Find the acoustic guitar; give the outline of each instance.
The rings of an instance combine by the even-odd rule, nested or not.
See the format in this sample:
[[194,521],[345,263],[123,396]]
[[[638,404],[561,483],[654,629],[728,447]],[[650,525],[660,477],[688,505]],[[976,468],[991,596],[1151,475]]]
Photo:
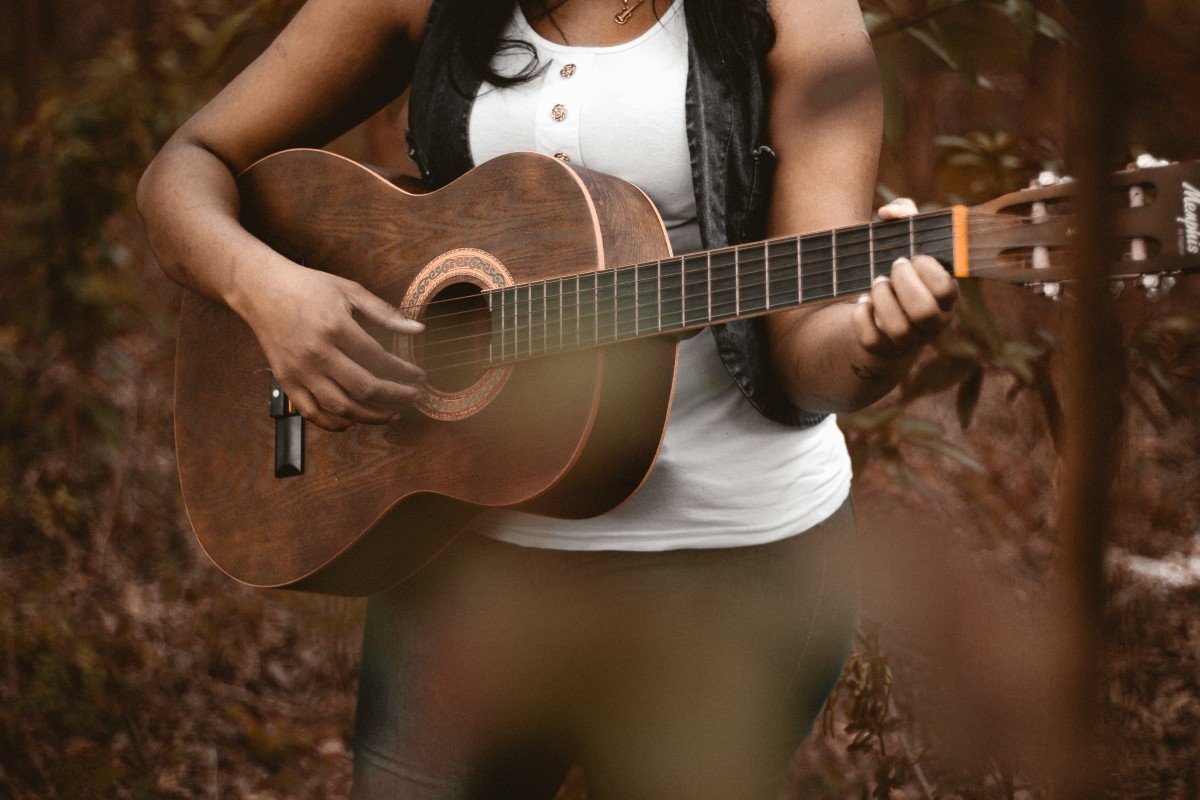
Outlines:
[[[292,261],[356,281],[427,326],[413,339],[371,330],[382,343],[424,367],[430,380],[424,395],[395,422],[331,433],[306,424],[291,408],[250,328],[229,308],[185,292],[179,330],[174,430],[183,495],[191,523],[207,555],[231,577],[251,585],[365,596],[397,583],[429,561],[483,508],[504,507],[564,518],[584,518],[612,509],[636,491],[653,466],[671,404],[679,333],[731,320],[859,295],[899,257],[922,253],[938,257],[957,278],[984,278],[1038,286],[1051,295],[1068,276],[1062,257],[1070,238],[1071,184],[1051,181],[974,208],[958,207],[917,216],[674,256],[657,210],[643,192],[629,183],[534,153],[509,154],[479,166],[444,188],[424,194],[406,190],[365,166],[320,150],[290,150],[268,156],[247,169],[238,179],[245,227]],[[1200,163],[1148,166],[1116,174],[1121,200],[1115,231],[1127,250],[1116,276],[1163,288],[1178,274],[1200,269]]]

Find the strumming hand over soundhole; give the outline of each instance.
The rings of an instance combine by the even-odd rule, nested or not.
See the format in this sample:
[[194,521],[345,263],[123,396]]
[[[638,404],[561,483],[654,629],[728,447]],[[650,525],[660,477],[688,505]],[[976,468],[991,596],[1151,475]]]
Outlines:
[[414,337],[414,359],[427,373],[430,390],[446,393],[460,393],[478,382],[487,368],[489,355],[487,345],[492,332],[492,318],[480,286],[468,283],[455,283],[447,286],[437,293],[418,319],[426,325],[424,333]]
[[476,413],[494,398],[503,387],[512,366],[494,362],[491,351],[495,328],[501,322],[493,316],[488,291],[513,285],[512,277],[496,257],[482,250],[466,247],[439,254],[419,271],[400,302],[401,313],[416,318],[426,326],[425,331],[413,338],[395,336],[396,347],[400,355],[419,364],[427,373],[427,388],[415,404],[420,411],[436,419],[451,421]]

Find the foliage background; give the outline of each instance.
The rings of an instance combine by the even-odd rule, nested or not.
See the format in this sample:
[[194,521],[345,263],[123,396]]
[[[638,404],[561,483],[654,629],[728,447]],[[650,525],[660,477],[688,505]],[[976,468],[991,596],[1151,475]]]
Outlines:
[[[193,545],[178,495],[170,430],[173,327],[179,292],[157,270],[143,240],[131,198],[140,171],[175,127],[260,47],[295,8],[296,0],[20,0],[0,6],[0,126],[0,758],[0,798],[342,797],[347,789],[361,602],[243,589],[216,572]],[[1045,700],[1018,680],[1040,651],[1033,625],[1054,571],[1060,305],[1022,291],[996,287],[969,291],[963,314],[901,390],[877,407],[843,419],[860,472],[855,495],[867,559],[864,633],[819,732],[797,754],[787,795],[795,797],[1041,797],[1048,788],[1023,740],[1035,741]],[[1110,554],[1112,595],[1105,717],[1114,798],[1200,797],[1200,483],[1197,381],[1200,376],[1200,287],[1194,278],[1153,303],[1132,290],[1119,301],[1129,376],[1116,495],[1119,512]],[[983,201],[1063,162],[1072,97],[1065,73],[1071,18],[1050,0],[863,0],[885,79],[889,123],[879,199],[905,193],[929,204]],[[1190,0],[1141,0],[1131,36],[1131,150],[1173,158],[1200,157],[1200,9]],[[403,167],[402,100],[334,145],[349,154]],[[582,797],[577,776],[561,795]]]

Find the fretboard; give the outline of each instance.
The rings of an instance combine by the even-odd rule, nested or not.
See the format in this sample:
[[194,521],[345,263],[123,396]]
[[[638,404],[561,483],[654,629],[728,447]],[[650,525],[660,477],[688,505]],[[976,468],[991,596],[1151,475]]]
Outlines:
[[898,220],[879,222],[793,237],[780,238],[488,291],[492,324],[489,363],[502,363],[664,333],[683,331],[867,292],[877,276],[889,274],[894,260],[924,252],[950,266],[954,260],[953,209]]

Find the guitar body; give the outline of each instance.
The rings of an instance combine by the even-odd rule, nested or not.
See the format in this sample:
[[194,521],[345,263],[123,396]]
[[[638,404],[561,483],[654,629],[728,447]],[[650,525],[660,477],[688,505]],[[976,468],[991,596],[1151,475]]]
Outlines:
[[[388,426],[359,425],[339,434],[304,425],[302,474],[276,478],[275,421],[268,413],[271,369],[250,328],[227,307],[185,292],[181,316],[176,377],[175,434],[182,488],[191,523],[204,550],[222,570],[248,585],[360,595],[378,592],[409,576],[443,549],[472,517],[484,508],[510,507],[563,518],[591,517],[618,505],[638,488],[653,464],[670,406],[677,346],[674,337],[660,336],[455,373],[443,386],[431,371],[429,397]],[[243,224],[274,249],[299,263],[354,280],[411,315],[421,317],[429,303],[460,297],[458,309],[480,307],[460,298],[484,290],[665,257],[671,252],[659,215],[641,191],[627,183],[535,154],[512,154],[487,163],[440,190],[424,194],[408,193],[361,165],[319,150],[292,150],[264,158],[239,177]],[[377,333],[386,346],[403,346]]]

